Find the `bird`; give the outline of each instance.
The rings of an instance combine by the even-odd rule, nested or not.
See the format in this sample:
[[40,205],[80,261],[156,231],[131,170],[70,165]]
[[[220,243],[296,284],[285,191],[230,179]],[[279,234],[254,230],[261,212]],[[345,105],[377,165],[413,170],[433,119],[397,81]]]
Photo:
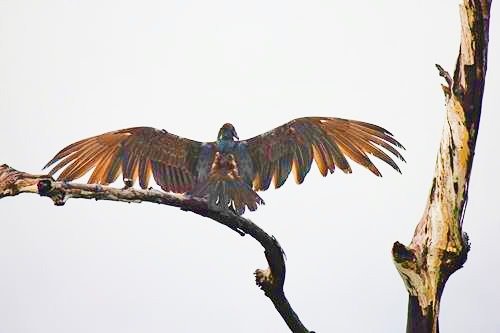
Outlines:
[[141,189],[147,189],[151,176],[163,191],[178,193],[206,199],[210,209],[242,215],[247,207],[252,212],[265,202],[256,192],[268,190],[272,181],[275,188],[280,188],[292,172],[297,184],[301,184],[310,170],[313,159],[323,177],[337,168],[348,174],[352,172],[348,159],[360,164],[377,176],[382,175],[367,155],[372,155],[383,161],[401,174],[400,169],[389,153],[404,162],[404,158],[398,149],[405,149],[390,132],[380,126],[360,121],[329,117],[302,117],[290,121],[269,131],[246,140],[240,140],[234,126],[226,122],[219,130],[216,141],[201,142],[181,137],[163,130],[150,127],[134,127],[109,132],[78,141],[62,149],[45,165],[44,169],[53,166],[49,173],[52,176],[60,171],[57,181],[71,181],[83,176],[93,169],[87,183],[106,185],[114,182],[121,174],[127,187],[132,187],[137,180]]

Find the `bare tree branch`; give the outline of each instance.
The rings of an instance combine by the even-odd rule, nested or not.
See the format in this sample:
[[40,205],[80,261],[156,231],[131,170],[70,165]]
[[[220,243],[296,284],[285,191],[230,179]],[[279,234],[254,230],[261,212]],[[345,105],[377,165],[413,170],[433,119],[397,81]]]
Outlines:
[[265,255],[269,265],[269,269],[257,269],[255,273],[256,283],[270,299],[292,332],[301,333],[312,333],[302,323],[286,298],[283,288],[286,272],[283,250],[276,239],[268,234],[258,226],[248,219],[229,213],[210,210],[205,200],[184,195],[179,195],[153,190],[141,190],[132,188],[120,189],[107,186],[88,184],[81,184],[56,181],[49,175],[34,175],[16,170],[5,164],[0,166],[0,198],[17,195],[23,193],[33,193],[50,198],[57,205],[63,205],[70,198],[76,198],[117,201],[133,203],[148,202],[178,207],[185,211],[190,211],[202,216],[207,217],[228,227],[242,236],[248,234],[258,241],[265,249]]
[[462,231],[463,219],[467,201],[469,183],[479,125],[487,64],[488,35],[491,0],[465,0],[460,6],[460,12],[462,29],[460,50],[454,73],[452,78],[441,66],[436,65],[440,74],[446,81],[443,90],[445,95],[447,120],[443,129],[439,152],[437,157],[435,173],[424,214],[417,226],[411,243],[407,247],[398,242],[394,243],[392,251],[395,265],[403,280],[409,295],[407,331],[412,333],[439,332],[438,320],[440,300],[447,279],[465,263],[470,248],[467,235]]

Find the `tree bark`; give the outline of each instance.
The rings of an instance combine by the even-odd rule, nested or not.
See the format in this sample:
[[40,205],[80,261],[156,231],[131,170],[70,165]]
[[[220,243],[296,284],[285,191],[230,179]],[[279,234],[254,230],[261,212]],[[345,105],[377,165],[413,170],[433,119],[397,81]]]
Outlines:
[[265,255],[269,265],[268,269],[257,269],[254,274],[256,283],[271,301],[293,333],[314,333],[304,326],[286,298],[283,288],[286,272],[284,253],[275,237],[268,235],[265,231],[248,219],[226,212],[210,210],[205,200],[184,195],[178,195],[155,190],[142,190],[131,188],[119,189],[107,186],[88,184],[81,184],[57,181],[48,175],[34,175],[16,170],[3,163],[0,167],[0,198],[17,195],[21,193],[32,193],[51,198],[55,205],[62,206],[70,198],[76,198],[118,201],[132,203],[148,202],[173,206],[207,217],[228,227],[242,236],[248,234],[259,242],[265,248]]
[[446,121],[444,126],[432,184],[424,214],[417,226],[410,245],[405,246],[398,242],[394,243],[392,250],[394,263],[404,282],[409,295],[407,326],[406,333],[440,332],[438,319],[441,296],[447,280],[453,273],[464,265],[470,248],[468,238],[462,227],[468,195],[468,189],[479,126],[487,63],[488,31],[491,0],[465,0],[460,6],[461,24],[462,28],[460,49],[454,73],[452,78],[441,66],[436,65],[440,74],[446,81],[446,85],[442,85],[446,103]]

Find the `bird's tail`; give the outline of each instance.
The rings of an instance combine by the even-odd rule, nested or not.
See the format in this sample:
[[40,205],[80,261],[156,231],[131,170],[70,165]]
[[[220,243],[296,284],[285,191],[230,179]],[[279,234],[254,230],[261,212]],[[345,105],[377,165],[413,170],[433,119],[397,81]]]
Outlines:
[[241,215],[244,213],[246,206],[251,212],[257,209],[258,205],[264,204],[264,202],[260,196],[247,184],[240,178],[238,178],[216,174],[212,174],[203,182],[194,188],[191,194],[197,197],[207,197],[209,206],[210,208],[218,210],[233,210],[236,214]]

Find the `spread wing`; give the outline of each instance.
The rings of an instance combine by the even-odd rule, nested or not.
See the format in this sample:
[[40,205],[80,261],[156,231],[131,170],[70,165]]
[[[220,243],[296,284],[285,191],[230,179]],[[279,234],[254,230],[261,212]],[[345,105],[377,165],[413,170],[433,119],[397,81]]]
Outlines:
[[392,135],[388,130],[372,124],[347,119],[320,117],[306,117],[293,120],[264,134],[251,138],[246,141],[256,174],[253,183],[254,190],[267,190],[272,179],[276,188],[280,187],[286,180],[289,174],[293,170],[296,182],[300,184],[310,170],[312,160],[315,160],[321,174],[326,177],[328,170],[332,174],[336,167],[347,173],[352,172],[347,158],[362,165],[378,176],[382,175],[367,155],[373,155],[387,163],[399,172],[401,172],[394,160],[380,148],[384,149],[403,161],[405,160],[396,148],[405,149]]
[[180,193],[188,191],[193,188],[197,173],[197,164],[199,153],[202,143],[176,136],[165,131],[147,127],[135,127],[106,133],[85,139],[72,144],[61,150],[44,168],[48,167],[57,162],[50,172],[51,176],[63,168],[57,180],[72,180],[82,176],[92,169],[93,171],[88,183],[108,184],[114,182],[122,172],[124,180],[134,181],[138,179],[141,187],[146,189],[151,175],[162,189]]

